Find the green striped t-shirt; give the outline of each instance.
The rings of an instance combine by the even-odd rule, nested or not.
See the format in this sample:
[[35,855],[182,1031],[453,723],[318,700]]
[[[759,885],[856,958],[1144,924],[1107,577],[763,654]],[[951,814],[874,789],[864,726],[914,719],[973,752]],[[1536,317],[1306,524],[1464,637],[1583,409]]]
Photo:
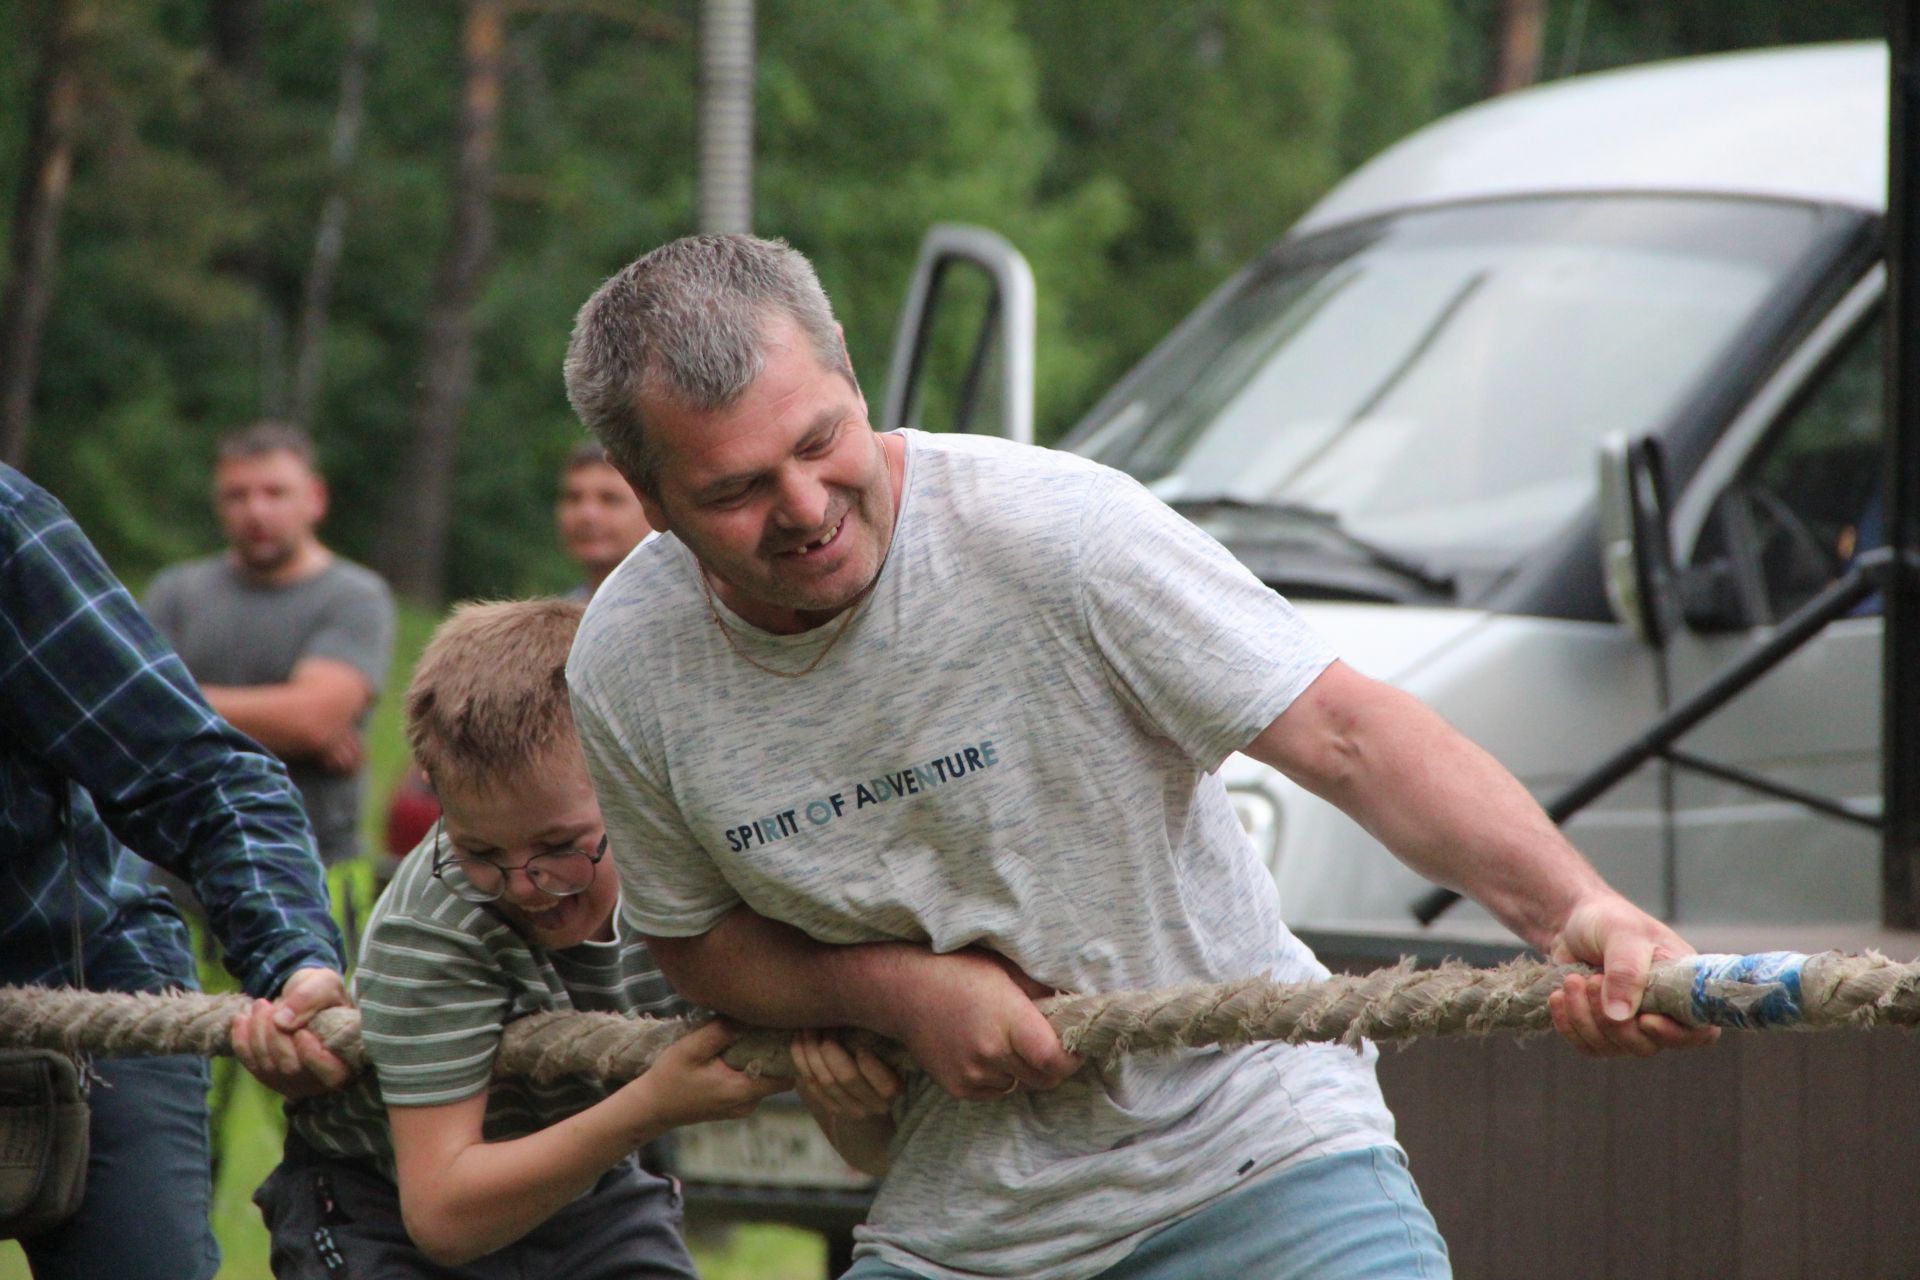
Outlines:
[[436,850],[425,842],[407,856],[369,919],[353,987],[371,1071],[363,1072],[347,1089],[288,1106],[290,1124],[299,1136],[323,1155],[371,1160],[390,1178],[395,1176],[386,1106],[434,1105],[459,1101],[492,1086],[482,1132],[489,1142],[524,1136],[583,1110],[606,1096],[607,1087],[580,1078],[542,1085],[525,1078],[492,1080],[491,1069],[505,1023],[539,1011],[596,1011],[668,1017],[684,1014],[688,1006],[670,989],[640,937],[626,930],[615,910],[615,939],[554,951],[532,944],[489,907],[459,900],[431,872]]

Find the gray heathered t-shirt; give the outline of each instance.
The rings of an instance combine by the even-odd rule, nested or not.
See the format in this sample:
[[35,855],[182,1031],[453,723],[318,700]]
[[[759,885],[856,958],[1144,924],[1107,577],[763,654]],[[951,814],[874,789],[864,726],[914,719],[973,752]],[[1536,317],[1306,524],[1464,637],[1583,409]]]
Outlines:
[[[155,577],[142,605],[201,684],[251,686],[284,683],[302,658],[322,657],[343,662],[361,672],[377,694],[386,680],[393,644],[394,608],[387,584],[369,569],[337,557],[318,575],[287,586],[263,586],[249,579],[221,555],[174,566]],[[285,762],[310,817],[322,861],[329,866],[355,854],[364,770],[350,775],[329,774],[311,762],[291,760]]]
[[454,1102],[491,1088],[483,1128],[486,1141],[502,1141],[539,1131],[602,1100],[610,1089],[580,1076],[542,1085],[526,1078],[491,1079],[492,1065],[505,1023],[533,1012],[593,1011],[660,1017],[678,1017],[689,1009],[664,980],[643,940],[616,920],[616,938],[555,951],[531,944],[489,907],[461,901],[431,874],[434,857],[448,848],[443,836],[437,848],[430,838],[406,857],[369,919],[353,988],[372,1069],[344,1090],[290,1106],[290,1124],[311,1147],[330,1156],[371,1160],[389,1179],[395,1177],[387,1105],[420,1106]]
[[[906,939],[946,952],[977,943],[1005,954],[1044,984],[1076,992],[1130,990],[1265,974],[1293,981],[1326,973],[1281,921],[1274,883],[1243,835],[1214,769],[1280,714],[1334,657],[1283,600],[1129,478],[1073,456],[985,439],[907,433],[908,463],[894,546],[875,589],[818,669],[788,680],[753,669],[728,647],[708,611],[690,553],[671,535],[630,556],[590,605],[569,664],[575,714],[622,875],[628,924],[655,937],[700,934],[740,902],[831,944]],[[930,1277],[1088,1277],[1116,1263],[1143,1237],[1267,1171],[1313,1156],[1392,1142],[1392,1122],[1375,1084],[1372,1050],[1273,1046],[1135,1057],[1052,1090],[988,1104],[956,1102],[919,1076],[898,1108],[894,1160],[860,1247]],[[802,669],[837,628],[775,637],[726,614],[736,642],[768,666]]]

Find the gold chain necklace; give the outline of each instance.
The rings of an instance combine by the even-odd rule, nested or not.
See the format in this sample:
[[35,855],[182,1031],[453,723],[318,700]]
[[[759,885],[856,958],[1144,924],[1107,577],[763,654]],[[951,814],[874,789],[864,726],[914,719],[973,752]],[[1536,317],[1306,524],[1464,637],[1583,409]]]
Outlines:
[[780,678],[795,679],[811,674],[825,659],[848,629],[854,616],[872,592],[878,578],[843,612],[839,625],[825,645],[804,667],[791,671],[769,666],[757,660],[742,648],[733,634],[734,629],[726,623],[719,613],[707,571],[696,559],[696,565],[710,617],[721,633],[727,645],[737,657],[764,673]]

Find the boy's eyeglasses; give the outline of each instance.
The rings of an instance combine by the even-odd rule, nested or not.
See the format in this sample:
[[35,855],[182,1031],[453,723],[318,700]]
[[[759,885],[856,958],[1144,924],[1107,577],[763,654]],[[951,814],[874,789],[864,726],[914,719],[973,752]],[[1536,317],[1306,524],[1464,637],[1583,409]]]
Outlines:
[[[522,870],[533,887],[549,897],[577,896],[592,885],[598,865],[608,850],[608,837],[604,832],[593,851],[577,848],[537,854],[520,864],[504,864],[481,858],[452,855],[434,858],[433,873],[454,895],[471,903],[495,902],[505,893],[511,871]],[[437,823],[434,844],[437,850],[444,819]]]

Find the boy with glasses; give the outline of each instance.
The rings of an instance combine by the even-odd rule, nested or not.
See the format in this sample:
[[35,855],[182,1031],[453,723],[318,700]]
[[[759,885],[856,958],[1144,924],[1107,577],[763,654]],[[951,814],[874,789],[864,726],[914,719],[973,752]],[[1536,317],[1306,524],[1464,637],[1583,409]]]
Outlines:
[[[678,1189],[638,1166],[635,1150],[680,1124],[743,1115],[785,1083],[737,1073],[718,1057],[733,1037],[723,1025],[710,1024],[671,1047],[644,1076],[614,1089],[580,1078],[550,1084],[490,1077],[505,1022],[541,1010],[587,1010],[666,1017],[686,1012],[639,939],[617,924],[620,890],[568,707],[563,667],[583,609],[577,602],[539,601],[464,606],[442,625],[423,655],[405,701],[410,745],[445,806],[442,821],[402,867],[370,919],[355,988],[371,1070],[346,1089],[292,1102],[286,1159],[255,1196],[272,1234],[277,1277],[444,1276],[693,1277],[681,1237]],[[898,1081],[869,1055],[857,1059],[815,1037],[796,1056],[806,1098],[852,1158],[869,1162],[886,1134],[884,1113]],[[292,1039],[273,1031],[263,1002],[242,1018],[234,1037],[240,1059],[271,1085],[293,1087],[296,1066],[327,1056],[308,1032]]]

